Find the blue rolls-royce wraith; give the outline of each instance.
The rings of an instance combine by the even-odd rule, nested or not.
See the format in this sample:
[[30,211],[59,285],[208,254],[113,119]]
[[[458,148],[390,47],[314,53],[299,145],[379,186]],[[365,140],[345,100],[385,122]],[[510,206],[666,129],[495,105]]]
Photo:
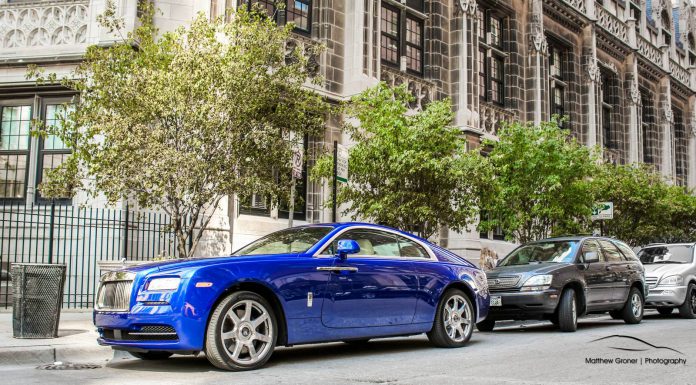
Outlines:
[[290,345],[334,341],[362,344],[371,338],[426,333],[433,344],[443,347],[461,347],[470,339],[475,323],[485,319],[490,304],[485,274],[466,260],[447,250],[410,234],[381,226],[359,223],[340,223],[303,226],[275,232],[252,243],[227,257],[174,260],[148,264],[108,273],[102,276],[94,313],[94,322],[100,333],[99,343],[130,352],[143,359],[164,359],[174,353],[181,354],[204,351],[211,363],[220,368],[231,370],[257,369],[269,359],[276,345]]

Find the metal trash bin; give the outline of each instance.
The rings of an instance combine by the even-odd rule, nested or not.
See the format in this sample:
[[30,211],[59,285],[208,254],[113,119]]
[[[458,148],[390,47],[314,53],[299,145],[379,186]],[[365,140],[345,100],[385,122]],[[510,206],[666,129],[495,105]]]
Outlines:
[[17,263],[11,265],[11,275],[13,283],[13,338],[58,338],[58,328],[63,295],[66,270],[66,264],[43,264]]

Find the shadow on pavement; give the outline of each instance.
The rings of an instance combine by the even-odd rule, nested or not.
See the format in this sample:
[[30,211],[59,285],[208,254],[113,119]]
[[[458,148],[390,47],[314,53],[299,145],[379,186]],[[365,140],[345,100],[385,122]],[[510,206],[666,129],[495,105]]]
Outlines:
[[88,332],[88,330],[78,329],[59,329],[58,333],[58,337],[62,337],[74,335]]

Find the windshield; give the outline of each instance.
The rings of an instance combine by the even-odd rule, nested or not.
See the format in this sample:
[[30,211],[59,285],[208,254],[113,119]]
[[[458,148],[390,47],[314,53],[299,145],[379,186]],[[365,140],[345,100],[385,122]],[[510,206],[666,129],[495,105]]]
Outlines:
[[693,245],[672,245],[667,246],[651,247],[642,249],[638,254],[638,256],[643,264],[655,264],[666,263],[685,264],[693,262]]
[[578,243],[577,241],[548,241],[529,244],[520,247],[516,249],[497,266],[505,266],[524,265],[532,263],[541,263],[545,262],[562,263],[560,262],[572,263],[575,258],[575,253]]
[[233,255],[248,255],[302,253],[305,252],[332,231],[333,227],[299,227],[297,228],[287,229],[272,233],[251,243],[234,253]]

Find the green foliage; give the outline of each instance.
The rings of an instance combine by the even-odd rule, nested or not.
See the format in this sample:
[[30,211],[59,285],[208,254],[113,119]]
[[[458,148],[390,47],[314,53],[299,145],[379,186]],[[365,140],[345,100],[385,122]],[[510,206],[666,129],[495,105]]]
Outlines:
[[643,165],[616,165],[606,164],[603,168],[599,178],[595,179],[598,201],[612,201],[614,205],[614,219],[594,223],[595,227],[603,226],[604,234],[616,237],[634,246],[638,246],[656,242],[682,242],[696,240],[696,198],[682,187],[669,185],[662,176],[649,166]]
[[537,125],[514,123],[503,126],[499,131],[499,141],[485,140],[483,146],[492,148],[489,158],[494,174],[490,194],[483,196],[482,210],[489,215],[480,222],[479,227],[485,231],[500,226],[508,239],[524,243],[556,234],[578,233],[585,228],[595,199],[590,178],[597,172],[597,162],[592,150],[580,144],[565,130],[560,129],[555,120]]
[[[408,113],[408,104],[412,98],[405,86],[390,88],[382,82],[377,86],[367,90],[352,99],[345,109],[347,117],[360,124],[347,126],[346,130],[356,145],[350,149],[349,164],[349,184],[340,186],[337,198],[339,203],[348,205],[345,214],[350,213],[387,225],[417,233],[426,238],[434,234],[441,225],[454,230],[461,230],[471,223],[477,211],[476,205],[482,186],[481,181],[487,179],[487,162],[476,154],[468,153],[459,129],[450,125],[453,119],[449,100],[432,102],[422,112]],[[326,156],[318,160],[313,172],[314,179],[332,176],[333,156]]]
[[[58,128],[42,127],[45,132],[58,135],[73,151],[69,160],[52,174],[41,188],[44,196],[60,196],[68,186],[73,192],[80,188],[92,194],[103,193],[111,203],[126,198],[135,198],[142,206],[160,208],[173,216],[180,256],[192,253],[210,219],[205,213],[215,210],[225,195],[257,193],[283,197],[288,191],[292,148],[305,136],[320,134],[328,108],[322,98],[303,87],[311,75],[307,71],[307,55],[298,49],[286,58],[285,45],[292,27],[279,27],[270,19],[255,12],[237,11],[228,24],[220,18],[211,22],[200,13],[189,27],[159,35],[152,23],[153,6],[144,6],[141,26],[123,40],[109,47],[89,46],[84,60],[63,84],[79,93],[76,108]],[[109,29],[118,30],[122,23],[107,16],[102,19]],[[35,71],[29,75],[39,76],[39,81],[57,81],[54,74],[42,79]],[[192,238],[193,248],[187,251],[186,243]]]

